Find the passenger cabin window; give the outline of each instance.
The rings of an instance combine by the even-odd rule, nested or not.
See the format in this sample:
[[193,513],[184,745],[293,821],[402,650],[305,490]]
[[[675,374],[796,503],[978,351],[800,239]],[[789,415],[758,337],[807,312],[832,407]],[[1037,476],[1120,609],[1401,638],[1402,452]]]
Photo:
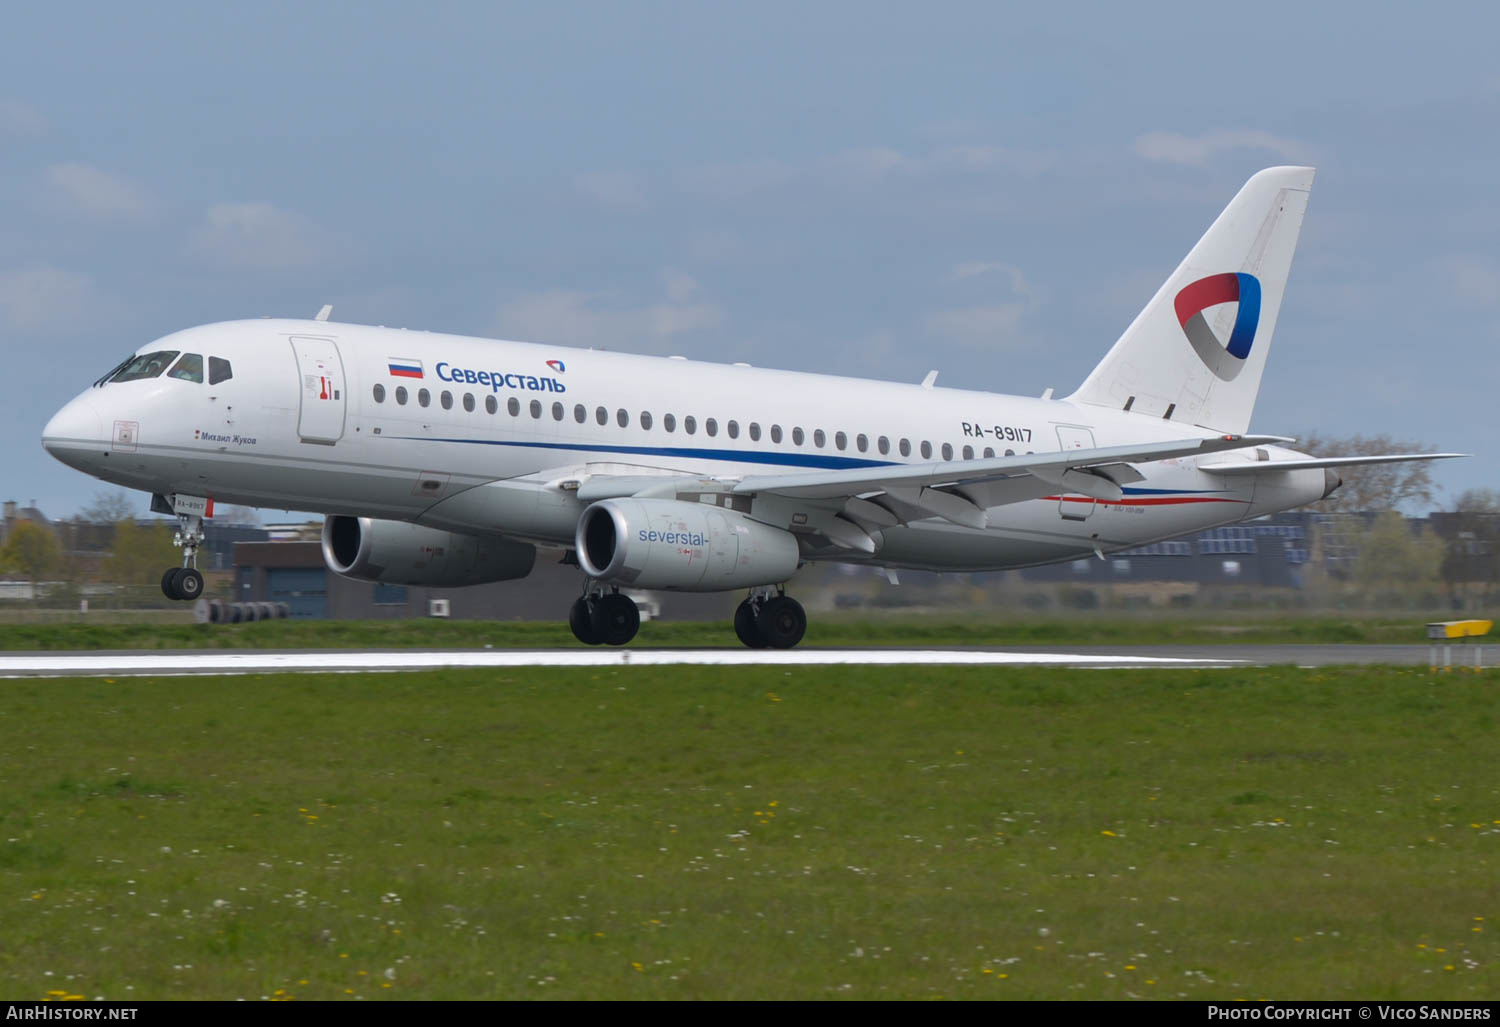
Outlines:
[[110,382],[122,382],[154,378],[161,375],[178,355],[180,351],[159,351],[138,356],[128,362],[110,378]]
[[676,423],[675,415],[668,413],[663,416],[663,426],[666,431],[670,433],[675,431]]
[[972,460],[974,457],[974,451],[972,445],[964,445],[962,452],[962,456],[964,460]]
[[485,397],[485,409],[488,414],[493,415],[497,413],[498,409],[498,399],[492,394]]
[[730,420],[726,426],[727,435],[732,439],[737,439],[739,435],[739,427],[738,422],[734,420]]
[[909,440],[903,437],[899,442],[899,450],[902,457],[909,457],[911,453],[911,445]]
[[532,400],[529,405],[530,414],[533,419],[541,419],[543,412],[543,408],[540,400]]
[[783,434],[781,426],[773,423],[770,430],[770,435],[772,442],[778,444],[782,442]]
[[450,391],[445,390],[440,393],[440,402],[443,409],[448,410],[452,408],[453,404],[453,397]]
[[838,450],[842,451],[846,449],[847,445],[847,437],[845,433],[839,430],[835,435],[835,445]]
[[472,393],[465,393],[463,397],[463,406],[466,412],[474,412],[476,407],[476,402]]
[[953,459],[953,449],[952,445],[948,443],[944,443],[941,450],[943,460],[950,461]]
[[507,411],[512,417],[519,416],[520,410],[520,404],[518,399],[512,396],[507,399]]
[[430,406],[431,397],[429,391],[425,388],[418,391],[417,397],[419,405],[424,408]]
[[373,386],[373,396],[376,403],[383,403],[386,395],[384,386],[378,383]]
[[880,436],[878,439],[878,449],[881,455],[888,455],[890,451],[890,443],[888,437]]
[[862,453],[868,451],[868,437],[862,433],[857,435],[856,440],[857,449]]
[[933,451],[931,443],[929,441],[923,440],[920,445],[921,456],[925,459],[930,459]]
[[395,391],[395,396],[396,402],[400,405],[405,405],[408,400],[408,392],[404,386],[398,386]]
[[600,406],[596,408],[595,415],[597,423],[601,426],[607,425],[608,421],[608,412],[606,408]]
[[826,433],[821,429],[816,429],[813,434],[814,445],[818,448],[824,448],[826,441]]
[[628,427],[629,423],[629,414],[625,409],[621,408],[617,410],[617,424],[622,428]]
[[573,413],[576,423],[581,424],[585,423],[587,418],[587,409],[581,404],[575,404]]
[[749,436],[752,441],[758,442],[761,437],[761,426],[756,422],[752,422],[749,426]]
[[697,423],[694,416],[690,415],[684,417],[683,422],[683,426],[686,433],[691,434],[696,434]]
[[792,439],[795,445],[800,446],[804,443],[805,435],[803,429],[799,426],[793,428],[792,433]]
[[716,419],[708,417],[705,421],[705,428],[706,434],[712,437],[717,435],[718,427]]
[[642,429],[647,430],[651,429],[653,422],[652,414],[648,411],[642,411],[639,416],[639,422]]
[[552,415],[554,420],[560,422],[565,419],[566,412],[562,403],[558,402],[554,402],[552,406]]
[[231,362],[225,359],[211,356],[209,360],[209,374],[208,381],[211,385],[219,383],[232,377]]

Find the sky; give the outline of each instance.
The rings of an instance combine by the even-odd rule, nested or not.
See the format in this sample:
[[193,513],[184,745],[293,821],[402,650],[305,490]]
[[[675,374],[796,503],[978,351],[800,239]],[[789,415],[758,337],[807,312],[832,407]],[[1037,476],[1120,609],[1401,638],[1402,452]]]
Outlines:
[[1028,395],[1076,388],[1247,177],[1266,165],[1307,162],[1320,168],[1251,429],[1280,435],[1378,435],[1476,456],[1434,466],[1441,507],[1471,487],[1500,488],[1495,395],[1500,379],[1500,72],[1492,58],[1500,10],[1486,5],[1253,4],[741,3],[161,3],[13,5],[0,38],[0,334],[7,363],[0,470],[9,497],[67,517],[110,488],[50,459],[38,442],[48,416],[132,350],[181,327],[248,316],[310,316],[330,302],[337,320],[915,382],[936,367],[940,384]]

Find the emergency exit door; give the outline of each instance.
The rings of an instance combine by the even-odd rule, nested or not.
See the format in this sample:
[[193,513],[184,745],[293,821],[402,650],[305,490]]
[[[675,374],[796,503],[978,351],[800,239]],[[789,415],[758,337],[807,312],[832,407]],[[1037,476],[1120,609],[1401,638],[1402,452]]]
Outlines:
[[293,337],[290,341],[295,354],[300,380],[300,398],[298,428],[299,436],[303,442],[332,445],[343,436],[345,417],[345,382],[341,358],[336,343],[327,339]]
[[[1087,519],[1095,512],[1096,500],[1091,497],[1063,492],[1059,499],[1059,513],[1063,520],[1082,521]],[[1092,431],[1089,427],[1058,424],[1056,428],[1061,450],[1065,453],[1069,451],[1091,449],[1096,447]]]

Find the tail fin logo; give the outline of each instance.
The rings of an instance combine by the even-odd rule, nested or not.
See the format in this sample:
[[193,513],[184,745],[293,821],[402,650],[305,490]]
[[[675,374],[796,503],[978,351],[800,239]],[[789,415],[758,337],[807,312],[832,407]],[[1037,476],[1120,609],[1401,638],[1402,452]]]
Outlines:
[[[1187,338],[1202,361],[1221,380],[1228,381],[1237,377],[1253,345],[1261,308],[1261,287],[1258,279],[1249,273],[1222,273],[1198,279],[1179,291],[1174,301],[1176,315]],[[1237,303],[1237,312],[1227,343],[1220,341],[1204,315],[1206,309],[1230,302]]]

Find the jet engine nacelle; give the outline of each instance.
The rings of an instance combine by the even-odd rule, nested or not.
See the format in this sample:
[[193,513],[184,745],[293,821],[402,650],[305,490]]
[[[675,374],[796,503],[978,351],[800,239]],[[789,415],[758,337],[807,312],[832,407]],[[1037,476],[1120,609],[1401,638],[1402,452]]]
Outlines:
[[659,499],[609,499],[592,504],[581,516],[575,538],[578,561],[587,574],[608,583],[648,589],[715,591],[780,583],[789,578],[800,563],[798,543],[790,532],[752,520],[735,511],[698,503]]
[[326,565],[332,570],[347,577],[384,583],[438,587],[459,587],[526,577],[533,568],[536,553],[533,545],[497,536],[475,536],[439,530],[409,523],[342,516],[326,517],[321,540]]

